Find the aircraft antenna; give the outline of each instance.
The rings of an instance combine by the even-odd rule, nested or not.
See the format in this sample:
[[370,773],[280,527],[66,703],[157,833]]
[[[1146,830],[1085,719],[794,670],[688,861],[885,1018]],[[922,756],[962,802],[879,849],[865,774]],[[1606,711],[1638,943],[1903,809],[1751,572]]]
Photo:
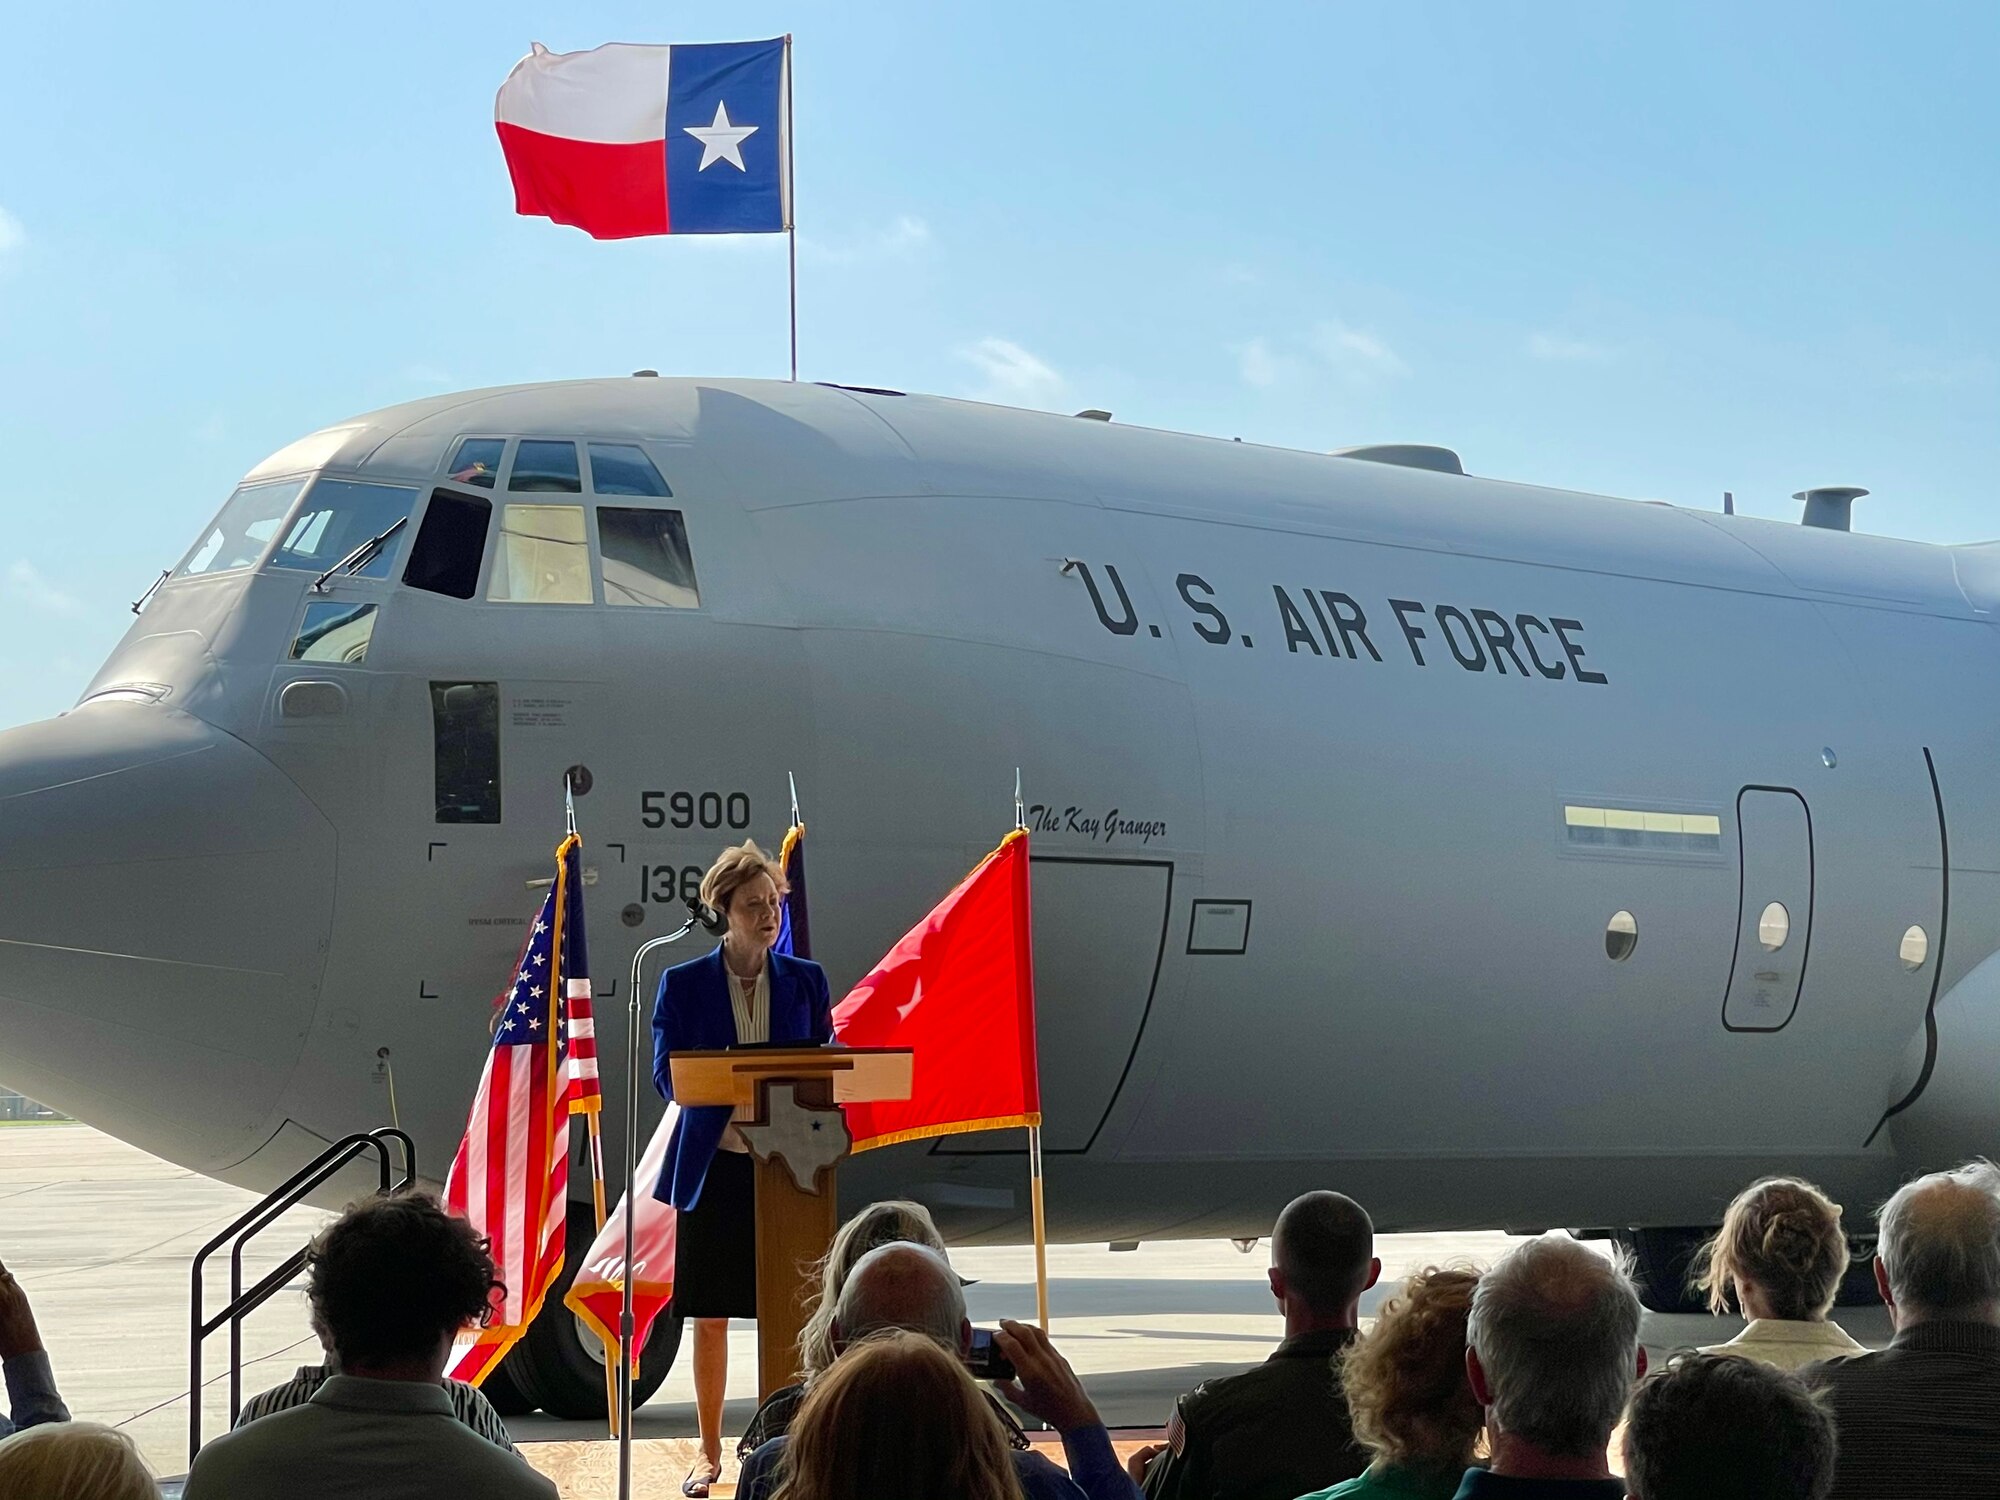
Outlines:
[[1723,492],[1722,513],[1727,516],[1733,516],[1735,512],[1732,492],[1727,491]]

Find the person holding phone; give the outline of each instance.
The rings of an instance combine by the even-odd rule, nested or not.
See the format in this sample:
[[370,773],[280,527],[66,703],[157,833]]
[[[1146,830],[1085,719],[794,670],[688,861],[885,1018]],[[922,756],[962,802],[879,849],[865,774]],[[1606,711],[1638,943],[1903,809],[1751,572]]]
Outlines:
[[[699,899],[725,922],[722,940],[710,954],[669,969],[662,977],[653,1016],[656,1087],[672,1100],[671,1055],[676,1052],[753,1046],[826,1044],[832,1037],[830,994],[823,970],[813,962],[772,951],[781,926],[784,873],[752,840],[724,850],[701,881]],[[756,1317],[756,1237],[753,1163],[737,1125],[750,1114],[725,1107],[684,1107],[667,1148],[665,1170],[654,1194],[678,1211],[674,1303],[692,1330],[694,1383],[702,1454],[681,1488],[693,1500],[706,1496],[721,1473],[721,1420],[726,1386],[728,1320]]]

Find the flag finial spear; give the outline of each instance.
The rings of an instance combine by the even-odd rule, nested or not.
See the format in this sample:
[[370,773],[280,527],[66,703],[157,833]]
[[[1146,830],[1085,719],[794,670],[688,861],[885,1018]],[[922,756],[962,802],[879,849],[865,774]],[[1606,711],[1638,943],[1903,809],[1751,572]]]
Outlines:
[[566,834],[573,837],[578,833],[574,806],[574,776],[567,770],[564,774]]
[[795,774],[788,771],[788,780],[790,791],[790,818],[791,826],[795,827],[800,826],[801,820]]
[[1026,828],[1022,791],[1021,769],[1017,766],[1014,793],[1015,826],[1018,831]]

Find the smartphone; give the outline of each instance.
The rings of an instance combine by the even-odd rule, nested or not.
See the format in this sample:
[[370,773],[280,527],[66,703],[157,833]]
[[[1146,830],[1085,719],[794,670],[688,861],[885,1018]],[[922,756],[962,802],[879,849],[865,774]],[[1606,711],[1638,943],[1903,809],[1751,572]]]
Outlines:
[[1015,1369],[999,1348],[993,1330],[975,1327],[972,1331],[971,1346],[963,1361],[975,1379],[990,1381],[1006,1381],[1015,1378]]

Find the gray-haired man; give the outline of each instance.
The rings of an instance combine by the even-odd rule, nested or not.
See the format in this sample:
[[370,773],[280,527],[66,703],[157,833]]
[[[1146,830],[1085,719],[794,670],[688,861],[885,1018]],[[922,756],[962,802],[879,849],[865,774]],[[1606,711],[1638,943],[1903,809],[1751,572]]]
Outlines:
[[1906,1494],[1992,1494],[2000,1469],[2000,1167],[1979,1160],[1952,1171],[1919,1178],[1903,1186],[1880,1210],[1876,1282],[1897,1329],[1890,1348],[1811,1365],[1802,1373],[1809,1384],[1824,1389],[1831,1403],[1840,1446],[1831,1500]]
[[1468,1327],[1467,1371],[1472,1391],[1486,1411],[1492,1467],[1467,1471],[1456,1500],[1624,1500],[1625,1486],[1609,1469],[1608,1444],[1646,1359],[1638,1339],[1642,1304],[1622,1267],[1562,1234],[1550,1233],[1525,1243],[1483,1276],[1474,1295]]

